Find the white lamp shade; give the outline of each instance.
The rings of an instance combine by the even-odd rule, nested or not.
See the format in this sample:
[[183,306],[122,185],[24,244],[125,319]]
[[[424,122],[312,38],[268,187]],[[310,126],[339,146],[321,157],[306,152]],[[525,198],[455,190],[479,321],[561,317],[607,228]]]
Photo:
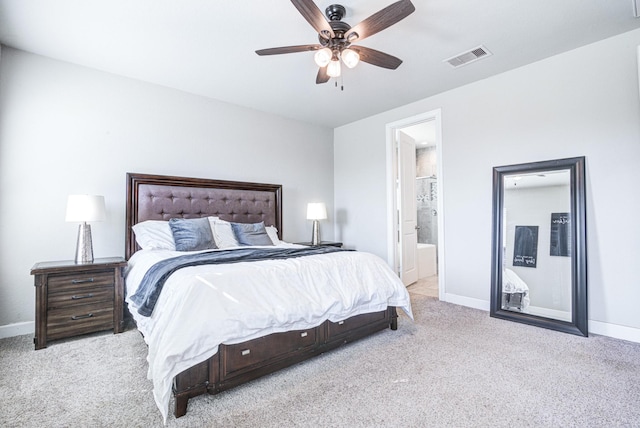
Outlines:
[[350,49],[344,49],[342,52],[341,57],[343,61],[348,68],[353,68],[359,63],[360,57],[358,53],[354,50]]
[[316,64],[320,67],[324,67],[328,65],[332,58],[333,54],[330,48],[323,48],[319,50],[318,50],[314,56],[314,60]]
[[307,207],[307,219],[312,220],[319,220],[326,219],[327,217],[326,205],[323,203],[309,203]]
[[327,67],[327,75],[331,77],[339,77],[341,73],[341,69],[340,62],[337,60],[334,60],[330,61]]
[[106,216],[105,201],[104,196],[92,195],[69,195],[68,198],[65,221],[70,222],[79,222],[104,221]]

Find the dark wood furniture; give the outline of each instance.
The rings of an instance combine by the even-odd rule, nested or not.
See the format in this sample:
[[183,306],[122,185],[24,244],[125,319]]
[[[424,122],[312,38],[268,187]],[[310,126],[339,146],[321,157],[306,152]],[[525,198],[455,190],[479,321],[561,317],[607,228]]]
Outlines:
[[[215,394],[273,372],[386,328],[397,329],[397,314],[395,306],[383,311],[359,315],[337,323],[327,321],[317,327],[306,330],[277,333],[242,343],[231,345],[220,345],[217,353],[207,360],[184,371],[174,378],[173,391],[175,398],[175,416],[180,417],[186,413],[189,399],[205,393]],[[282,235],[281,197],[282,187],[277,185],[127,173],[126,254],[128,259],[137,249],[131,226],[145,220],[167,220],[173,217],[192,218],[214,216],[230,221],[248,223],[263,221],[276,227],[281,239]]]
[[[343,242],[326,241],[321,241],[315,246],[326,246],[343,247]],[[296,244],[309,246],[313,246],[314,245],[310,242],[297,242]]]
[[122,332],[124,327],[123,316],[124,288],[123,273],[127,261],[120,257],[113,258],[98,258],[93,263],[77,264],[73,261],[57,261],[36,263],[31,270],[36,292],[36,314],[34,343],[36,350],[46,347],[48,341],[104,330],[113,329],[115,334]]

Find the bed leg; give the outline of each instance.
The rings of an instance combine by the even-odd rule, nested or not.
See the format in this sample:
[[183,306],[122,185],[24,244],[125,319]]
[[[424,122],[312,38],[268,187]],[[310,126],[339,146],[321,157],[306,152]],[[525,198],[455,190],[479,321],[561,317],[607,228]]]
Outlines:
[[187,412],[187,408],[189,397],[187,396],[176,396],[175,399],[175,409],[174,413],[176,418],[178,418],[184,416]]
[[393,308],[390,308],[390,319],[391,317],[390,324],[390,329],[395,331],[396,329],[397,331],[398,326],[397,317],[398,319],[397,312],[397,311],[395,307],[391,307]]

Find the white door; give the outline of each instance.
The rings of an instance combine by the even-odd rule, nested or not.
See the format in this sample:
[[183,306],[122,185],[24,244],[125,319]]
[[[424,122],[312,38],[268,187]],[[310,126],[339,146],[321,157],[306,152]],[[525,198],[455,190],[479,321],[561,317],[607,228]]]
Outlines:
[[398,190],[399,199],[398,203],[399,211],[399,242],[401,278],[406,287],[418,280],[417,256],[417,220],[416,197],[416,145],[413,139],[399,130],[397,134],[398,148]]

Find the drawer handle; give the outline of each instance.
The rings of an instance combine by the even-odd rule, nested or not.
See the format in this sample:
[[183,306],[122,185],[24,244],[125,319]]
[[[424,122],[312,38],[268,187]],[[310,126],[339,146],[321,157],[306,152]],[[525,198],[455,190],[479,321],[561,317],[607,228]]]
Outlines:
[[303,337],[307,337],[308,333],[306,332],[302,332],[300,336]]
[[92,276],[91,278],[85,279],[75,279],[70,282],[73,284],[79,284],[86,283],[90,283],[94,282],[94,278]]
[[242,356],[246,356],[250,354],[250,349],[244,349],[246,350],[242,350],[241,353]]
[[89,313],[84,315],[79,315],[75,316],[75,315],[70,318],[73,320],[78,320],[83,319],[90,318],[94,316],[93,313]]
[[71,298],[72,300],[76,300],[88,298],[92,298],[93,296],[93,294],[91,293],[84,295],[73,295]]

